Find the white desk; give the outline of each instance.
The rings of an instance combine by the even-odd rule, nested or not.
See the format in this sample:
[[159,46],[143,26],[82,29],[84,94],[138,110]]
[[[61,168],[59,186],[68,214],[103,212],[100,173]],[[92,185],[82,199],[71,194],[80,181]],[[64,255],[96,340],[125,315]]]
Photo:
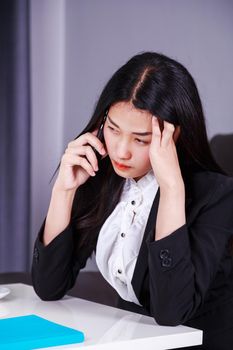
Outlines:
[[57,323],[83,331],[85,335],[85,342],[81,344],[55,347],[51,347],[48,349],[76,349],[83,348],[93,350],[123,350],[128,349],[141,350],[143,346],[145,350],[160,350],[201,344],[202,340],[202,331],[183,326],[171,327],[158,326],[153,319],[154,318],[128,312],[111,307],[68,296],[58,301],[45,302],[40,300],[35,293],[32,287],[22,284],[10,284],[5,286],[11,289],[11,293],[0,301],[0,318],[12,317],[22,315],[35,314]]

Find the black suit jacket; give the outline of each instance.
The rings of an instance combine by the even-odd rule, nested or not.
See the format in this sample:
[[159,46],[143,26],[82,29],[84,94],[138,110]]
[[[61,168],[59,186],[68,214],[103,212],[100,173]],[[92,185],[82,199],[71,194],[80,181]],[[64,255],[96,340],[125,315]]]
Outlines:
[[[132,280],[132,285],[136,295],[142,307],[120,299],[119,306],[128,310],[153,316],[157,323],[164,325],[174,325],[183,324],[203,329],[204,333],[204,346],[194,349],[228,350],[232,349],[233,337],[233,263],[231,245],[233,234],[233,179],[220,174],[208,172],[201,172],[193,175],[189,182],[189,195],[186,201],[186,224],[178,229],[169,236],[157,241],[154,240],[154,231],[159,200],[159,191],[156,196],[151,209]],[[71,224],[45,248],[41,242],[42,228],[35,243],[34,256],[32,270],[33,284],[36,292],[43,300],[52,300],[61,298],[73,285],[80,269],[84,267],[88,258],[92,252],[88,247],[75,254],[74,243],[74,231]],[[167,217],[169,221],[169,212]]]

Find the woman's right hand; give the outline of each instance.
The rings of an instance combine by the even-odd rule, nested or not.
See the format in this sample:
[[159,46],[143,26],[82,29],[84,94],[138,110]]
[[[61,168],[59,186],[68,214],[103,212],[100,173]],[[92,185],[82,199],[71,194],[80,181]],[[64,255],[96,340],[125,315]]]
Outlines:
[[106,151],[103,144],[96,136],[97,131],[92,132],[94,133],[89,132],[82,135],[69,143],[67,148],[61,160],[58,176],[55,183],[54,188],[60,191],[70,191],[75,190],[81,185],[85,183],[90,176],[95,176],[96,171],[98,171],[98,161],[95,153],[93,148],[102,156],[106,155]]

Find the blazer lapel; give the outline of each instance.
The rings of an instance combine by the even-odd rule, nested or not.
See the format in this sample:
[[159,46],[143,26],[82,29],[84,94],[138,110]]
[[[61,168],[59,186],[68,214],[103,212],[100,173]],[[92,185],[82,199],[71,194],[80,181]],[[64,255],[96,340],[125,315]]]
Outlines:
[[140,293],[144,278],[148,268],[148,255],[147,242],[153,241],[154,239],[154,231],[156,220],[158,208],[160,193],[160,189],[158,189],[154,200],[151,208],[147,223],[139,253],[135,267],[133,276],[132,281],[132,285],[135,293],[139,301],[140,301]]
[[[135,267],[133,277],[131,282],[135,293],[140,302],[141,288],[142,288],[144,279],[148,269],[148,253],[147,242],[153,242],[155,233],[155,227],[157,215],[160,196],[160,190],[159,187],[151,208],[146,227],[139,253]],[[189,195],[186,199],[186,204],[187,226],[192,218],[189,214],[190,208],[192,204],[192,199]]]

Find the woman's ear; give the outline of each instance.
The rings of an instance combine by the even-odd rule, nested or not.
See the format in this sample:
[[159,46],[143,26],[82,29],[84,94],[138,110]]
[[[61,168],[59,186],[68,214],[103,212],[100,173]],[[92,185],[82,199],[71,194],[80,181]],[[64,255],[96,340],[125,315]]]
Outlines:
[[177,126],[175,129],[173,136],[173,139],[175,143],[176,143],[179,137],[180,133],[180,126]]

